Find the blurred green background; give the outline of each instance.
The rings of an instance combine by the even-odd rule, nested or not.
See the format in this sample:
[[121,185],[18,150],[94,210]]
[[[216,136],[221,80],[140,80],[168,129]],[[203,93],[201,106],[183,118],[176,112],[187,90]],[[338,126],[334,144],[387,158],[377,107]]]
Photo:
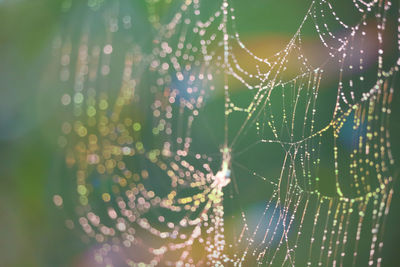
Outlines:
[[[58,88],[50,88],[43,85],[46,78],[47,65],[51,57],[51,48],[54,37],[59,34],[60,24],[69,15],[61,11],[65,1],[57,0],[0,0],[0,266],[95,266],[89,254],[91,248],[81,241],[79,230],[70,230],[65,227],[65,214],[53,205],[52,198],[57,188],[59,179],[71,179],[64,171],[64,154],[57,144],[57,139],[60,132],[60,104]],[[292,1],[290,5],[282,1],[268,0],[253,0],[251,1],[235,1],[238,14],[238,29],[248,40],[252,40],[252,47],[262,47],[262,43],[267,39],[272,48],[281,46],[291,37],[308,5],[298,1]],[[396,192],[388,219],[383,252],[384,266],[399,266],[400,230],[398,226],[400,219],[400,195]],[[400,119],[400,96],[396,89],[391,122],[392,146],[395,162],[393,173],[395,180],[395,191],[399,187],[398,178],[400,171]],[[135,9],[142,6],[138,13],[147,14],[150,10],[144,5],[135,5]],[[346,16],[347,4],[342,0],[338,8]],[[220,95],[213,100],[218,104],[222,99]],[[241,97],[239,92],[237,98]]]

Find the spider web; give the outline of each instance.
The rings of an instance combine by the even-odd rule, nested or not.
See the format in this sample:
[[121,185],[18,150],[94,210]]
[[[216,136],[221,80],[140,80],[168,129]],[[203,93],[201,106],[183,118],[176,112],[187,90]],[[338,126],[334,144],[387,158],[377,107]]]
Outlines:
[[[390,1],[354,1],[347,3],[354,12],[351,23],[344,19],[333,1],[310,0],[296,31],[280,50],[263,57],[240,36],[235,8],[236,1],[146,1],[88,1],[86,5],[66,1],[63,5],[66,16],[63,33],[54,42],[54,64],[59,66],[59,86],[64,90],[61,100],[66,116],[58,142],[65,150],[66,164],[73,176],[53,199],[57,206],[63,207],[71,213],[65,224],[71,228],[78,226],[84,230],[83,241],[97,243],[94,258],[99,265],[112,266],[204,266],[318,266],[381,265],[384,227],[393,193],[391,167],[394,162],[390,150],[389,119],[399,62],[397,46],[390,44],[399,42],[398,7]],[[318,48],[307,45],[309,32],[318,38]],[[145,5],[148,15],[140,12]]]

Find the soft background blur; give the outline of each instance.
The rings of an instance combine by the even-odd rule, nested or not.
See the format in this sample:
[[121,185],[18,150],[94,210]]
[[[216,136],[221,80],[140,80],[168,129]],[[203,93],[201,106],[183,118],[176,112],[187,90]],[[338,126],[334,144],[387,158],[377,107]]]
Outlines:
[[[90,247],[81,242],[79,230],[69,230],[64,226],[65,214],[53,205],[52,197],[60,179],[68,179],[67,174],[63,172],[63,152],[57,145],[57,138],[60,131],[60,102],[58,88],[50,88],[43,86],[43,81],[50,77],[46,77],[46,67],[51,55],[51,45],[54,37],[59,29],[59,22],[67,16],[62,11],[63,0],[0,0],[0,266],[94,266],[89,254]],[[303,17],[306,6],[299,1],[286,5],[283,1],[269,0],[237,1],[236,8],[240,14],[238,20],[239,30],[250,42],[250,47],[262,49],[278,49],[291,37],[298,24],[298,18]],[[384,266],[399,266],[398,259],[400,243],[400,196],[396,191],[387,224],[383,254]],[[398,179],[400,168],[400,141],[398,137],[400,133],[400,95],[396,90],[391,126],[393,151],[396,161],[394,172],[395,190],[399,189]],[[215,95],[216,104],[222,99],[220,95]],[[146,14],[147,10],[143,4],[143,10],[136,11]],[[268,40],[267,48],[263,44]]]

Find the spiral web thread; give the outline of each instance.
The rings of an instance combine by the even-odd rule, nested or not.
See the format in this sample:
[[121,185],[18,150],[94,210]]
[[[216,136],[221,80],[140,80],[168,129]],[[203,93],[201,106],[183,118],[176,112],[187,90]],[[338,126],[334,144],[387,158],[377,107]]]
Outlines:
[[[108,266],[164,265],[181,266],[349,266],[364,262],[376,266],[381,266],[384,227],[393,193],[391,167],[394,162],[390,152],[389,119],[394,88],[400,60],[385,57],[387,24],[389,16],[399,17],[392,1],[352,1],[360,19],[354,24],[345,23],[335,10],[334,1],[316,0],[311,2],[297,30],[283,49],[268,58],[260,57],[245,44],[237,30],[234,6],[229,0],[207,2],[186,0],[177,6],[167,2],[147,1],[148,16],[136,13],[129,1],[116,1],[89,1],[78,36],[74,36],[75,23],[66,24],[67,32],[54,41],[54,57],[58,65],[60,85],[64,90],[61,100],[67,119],[63,122],[59,145],[65,148],[66,163],[73,173],[77,198],[71,199],[75,219],[67,219],[67,227],[80,226],[85,233],[83,240],[96,242],[95,259],[98,264]],[[208,101],[217,94],[223,94],[223,124],[224,140],[216,145],[220,153],[208,154],[200,152],[196,124],[203,125]],[[255,147],[262,147],[267,154],[271,145],[279,146],[283,154],[279,177],[269,177],[269,173],[258,173],[239,161],[239,156]],[[246,178],[248,188],[257,180],[267,186],[262,209],[252,220],[238,203],[244,197],[236,181],[241,178],[238,171]],[[333,113],[325,125],[318,124],[318,98],[327,78],[326,69],[333,65],[339,80],[334,83],[337,91]],[[303,28],[311,24],[327,54],[322,64],[314,66],[303,51]],[[320,165],[323,160],[321,151],[329,142],[334,145],[329,149],[331,157],[329,182],[335,188],[328,192],[321,185]],[[246,103],[237,103],[233,97],[232,83],[250,93],[253,97]],[[367,84],[364,69],[369,53],[374,60],[374,84]],[[235,226],[227,226],[224,207],[230,202],[236,207]],[[352,139],[348,150],[339,142],[344,130],[350,128]],[[166,6],[175,12],[165,21],[157,15],[160,8]],[[56,194],[53,201],[59,207],[68,205],[66,198]],[[71,2],[66,1],[63,8],[71,13],[75,9]],[[359,253],[360,246],[367,244],[369,253]],[[254,67],[248,70],[248,63],[242,63],[244,54]],[[371,39],[377,44],[372,49],[368,46]],[[396,43],[400,34],[397,29]]]

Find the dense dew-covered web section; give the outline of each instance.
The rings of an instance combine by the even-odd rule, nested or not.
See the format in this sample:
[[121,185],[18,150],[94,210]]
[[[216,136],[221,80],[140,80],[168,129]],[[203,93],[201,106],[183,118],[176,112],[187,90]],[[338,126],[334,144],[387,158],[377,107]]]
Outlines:
[[[269,27],[268,3],[226,0],[144,1],[125,0],[111,1],[64,1],[60,34],[54,39],[52,68],[57,71],[57,88],[61,89],[61,106],[64,116],[60,123],[62,131],[57,141],[65,153],[65,166],[70,178],[62,181],[53,198],[55,205],[66,210],[66,227],[79,229],[84,241],[93,246],[93,259],[100,266],[381,266],[385,223],[393,194],[393,159],[390,148],[389,121],[394,90],[398,85],[400,32],[398,2],[389,0],[353,1],[312,0],[302,2],[298,17],[278,16],[275,20],[293,20],[296,25],[286,39],[277,42],[274,34],[258,32],[256,41],[244,33],[243,26],[251,17]],[[245,15],[246,8],[252,8],[250,17]]]

